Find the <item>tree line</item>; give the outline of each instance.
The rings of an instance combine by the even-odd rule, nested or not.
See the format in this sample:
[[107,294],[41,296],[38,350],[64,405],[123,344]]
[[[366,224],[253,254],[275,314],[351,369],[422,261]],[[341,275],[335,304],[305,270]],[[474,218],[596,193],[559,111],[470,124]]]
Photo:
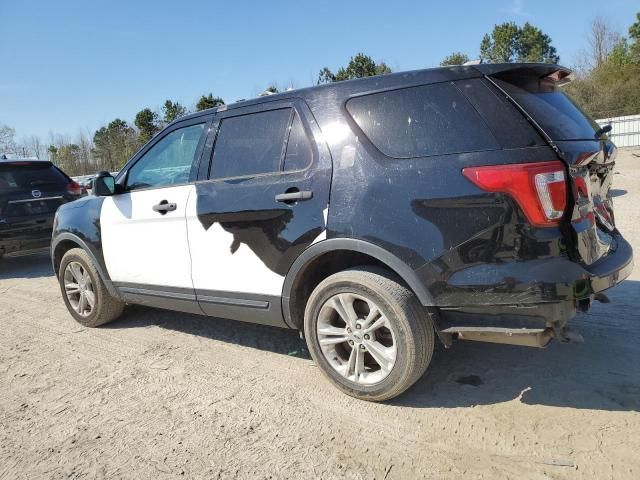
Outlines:
[[602,17],[593,20],[587,33],[588,48],[582,52],[576,66],[576,79],[566,86],[566,91],[588,114],[597,119],[640,114],[640,11],[627,31],[627,35],[622,35],[613,28]]
[[[178,118],[190,113],[189,109],[178,102],[167,99],[159,112],[146,107],[136,113],[132,124],[118,117],[94,132],[79,132],[73,139],[68,136],[50,134],[49,142],[44,142],[37,136],[30,137],[19,143],[15,141],[15,130],[9,126],[0,124],[0,154],[12,154],[23,157],[35,157],[39,159],[48,159],[60,167],[68,174],[74,176],[94,173],[99,170],[117,171],[142,146],[164,127]],[[209,93],[201,96],[195,104],[195,112],[226,104],[222,98]]]
[[[564,87],[566,92],[587,113],[595,119],[627,115],[640,114],[640,11],[628,29],[627,35],[622,35],[603,17],[597,17],[592,20],[586,33],[587,45],[573,61],[574,80]],[[512,22],[496,25],[491,33],[484,35],[479,46],[480,60],[487,63],[510,62],[532,62],[559,63],[560,59],[550,37],[533,25],[526,23],[521,27]],[[455,52],[442,60],[441,66],[460,65],[469,61],[470,57],[464,52]]]
[[[0,123],[0,152],[50,159],[71,175],[80,175],[102,170],[119,170],[132,155],[166,125],[189,112],[185,105],[167,99],[159,112],[145,107],[135,115],[133,123],[117,118],[94,132],[80,132],[73,141],[69,137],[50,135],[48,143],[34,136],[17,143],[14,129]],[[587,32],[587,46],[573,62],[575,80],[566,86],[566,92],[589,114],[597,118],[640,113],[640,13],[637,14],[626,35],[619,34],[604,18],[598,17],[592,21]],[[480,39],[477,56],[471,57],[466,52],[454,52],[441,61],[440,66],[462,65],[474,57],[485,63],[526,62],[560,63],[560,59],[550,36],[527,21],[523,26],[510,21],[497,25]],[[368,55],[360,52],[334,71],[327,67],[321,68],[316,83],[321,84],[391,73],[392,69],[383,61],[376,62]],[[224,100],[210,93],[201,96],[195,104],[195,112],[224,105]],[[278,88],[271,84],[261,95],[278,93]]]

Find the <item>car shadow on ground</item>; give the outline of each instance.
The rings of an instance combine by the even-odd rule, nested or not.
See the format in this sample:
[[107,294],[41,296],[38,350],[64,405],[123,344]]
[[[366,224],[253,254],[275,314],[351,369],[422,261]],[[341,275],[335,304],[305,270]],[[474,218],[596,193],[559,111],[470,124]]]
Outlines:
[[584,344],[564,344],[554,341],[543,349],[474,342],[455,342],[451,349],[437,348],[428,372],[406,393],[390,403],[397,405],[416,407],[464,407],[518,401],[524,404],[615,411],[640,411],[640,313],[637,308],[640,297],[640,282],[628,280],[607,292],[611,300],[610,304],[595,303],[588,314],[579,314],[570,324],[572,328],[584,336]]
[[[595,305],[590,314],[577,317],[573,323],[575,329],[584,335],[586,343],[565,345],[554,342],[544,349],[458,341],[448,350],[438,346],[428,371],[415,386],[388,404],[418,408],[456,408],[516,401],[526,404],[615,411],[640,411],[640,314],[634,311],[636,299],[640,297],[640,282],[629,280],[611,291],[612,305]],[[296,331],[227,320],[172,312],[136,306],[129,307],[124,317],[104,328],[137,328],[154,324],[168,329],[243,346],[306,359],[311,359],[305,344]],[[318,381],[325,381],[319,374]]]
[[37,278],[53,276],[54,274],[48,250],[43,250],[35,253],[17,256],[6,256],[0,259],[0,280],[22,278]]
[[310,359],[305,343],[300,337],[298,331],[286,329],[206,316],[163,310],[135,305],[127,307],[124,315],[118,320],[102,328],[136,328],[154,325],[164,328],[215,340],[300,358]]
[[[595,304],[588,315],[579,315],[571,325],[585,337],[585,343],[564,345],[554,342],[544,349],[458,341],[448,351],[439,345],[427,373],[403,395],[389,402],[393,405],[417,408],[454,408],[514,401],[529,404],[616,411],[640,411],[640,310],[638,306],[640,295],[640,282],[628,280],[607,292],[613,303],[607,305]],[[275,353],[311,360],[307,348],[297,331],[131,305],[122,318],[102,328],[108,329],[139,328],[154,325],[171,330]],[[0,261],[0,279],[49,277],[53,275],[48,253],[39,253],[20,257],[6,257]],[[319,374],[318,381],[326,381]]]

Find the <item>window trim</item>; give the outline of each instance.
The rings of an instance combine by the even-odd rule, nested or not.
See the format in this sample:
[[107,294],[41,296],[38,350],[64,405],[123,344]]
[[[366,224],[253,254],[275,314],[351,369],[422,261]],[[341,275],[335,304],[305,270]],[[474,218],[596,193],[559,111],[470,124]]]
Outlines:
[[[261,178],[303,173],[311,169],[318,160],[319,154],[314,138],[313,133],[310,129],[306,115],[298,105],[296,99],[287,99],[282,101],[268,102],[217,112],[212,127],[211,149],[208,153],[208,165],[204,165],[204,171],[196,181],[201,182],[220,182]],[[227,177],[212,178],[213,157],[222,121],[227,118],[238,117],[275,110],[287,109],[291,110],[286,133],[283,142],[279,167],[278,171]],[[312,156],[311,162],[303,169],[284,171],[284,163],[293,121],[295,117],[294,113],[299,116],[308,142],[311,148]],[[207,164],[206,159],[203,163]]]
[[[212,122],[213,116],[212,114],[205,115],[178,121],[162,130],[146,144],[125,164],[116,177],[116,184],[122,188],[122,191],[117,193],[130,193],[181,186],[192,184],[197,180],[197,172],[203,151],[204,143]],[[128,177],[130,169],[140,161],[146,154],[150,150],[168,135],[179,129],[189,127],[195,125],[203,125],[203,132],[198,143],[187,182],[183,182],[175,184],[147,187],[130,190],[127,187]]]
[[[497,151],[502,149],[500,143],[485,120],[475,107],[460,90],[453,80],[415,84],[398,87],[392,87],[358,93],[347,97],[340,105],[340,109],[352,130],[360,139],[365,146],[386,160],[401,161],[424,158],[469,154],[483,152]],[[388,155],[380,150],[372,141],[360,127],[347,108],[347,103],[354,99],[385,93],[438,85],[442,85],[447,84],[452,87],[478,116],[496,144],[496,148],[492,148],[454,152],[398,157]],[[470,78],[483,78],[475,76]]]
[[[280,172],[283,174],[287,173],[306,172],[314,164],[319,154],[317,151],[317,147],[314,142],[314,138],[307,119],[302,115],[299,109],[298,110],[294,105],[291,119],[289,124],[286,141],[284,148],[284,152],[280,168]],[[286,154],[288,150],[291,132],[296,115],[297,115],[300,120],[306,138],[311,151],[311,160],[304,168],[300,169],[285,170],[286,162]]]

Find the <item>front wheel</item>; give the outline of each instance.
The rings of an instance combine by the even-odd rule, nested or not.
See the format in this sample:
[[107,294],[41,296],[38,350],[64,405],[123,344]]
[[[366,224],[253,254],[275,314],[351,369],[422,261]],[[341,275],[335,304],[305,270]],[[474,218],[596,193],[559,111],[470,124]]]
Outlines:
[[118,318],[122,314],[125,303],[111,296],[100,277],[88,254],[82,248],[75,248],[66,252],[61,261],[59,272],[59,282],[64,301],[69,311],[77,322],[87,327],[97,327]]
[[383,269],[361,267],[337,273],[322,281],[311,294],[306,306],[304,326],[308,347],[313,359],[332,383],[345,393],[360,399],[372,401],[383,401],[395,397],[405,391],[421,377],[431,360],[434,348],[435,338],[433,324],[414,294]]

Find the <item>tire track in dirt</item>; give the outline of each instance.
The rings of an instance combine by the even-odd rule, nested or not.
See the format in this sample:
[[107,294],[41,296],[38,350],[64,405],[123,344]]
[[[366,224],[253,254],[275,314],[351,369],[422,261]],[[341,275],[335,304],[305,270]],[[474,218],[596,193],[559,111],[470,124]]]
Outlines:
[[[264,421],[247,430],[257,432],[263,424],[267,432],[273,431],[275,425],[285,430],[308,431],[310,438],[343,438],[343,449],[350,451],[350,439],[372,439],[365,442],[368,449],[388,453],[382,464],[394,464],[395,472],[417,474],[448,463],[453,472],[463,473],[452,467],[470,455],[477,455],[476,469],[486,463],[487,475],[497,464],[512,472],[528,473],[537,460],[529,455],[518,461],[528,465],[519,469],[512,466],[516,435],[498,436],[492,449],[475,450],[471,445],[484,444],[484,437],[495,424],[494,420],[470,419],[466,414],[456,420],[433,418],[428,422],[411,418],[412,430],[398,429],[398,415],[389,415],[388,408],[404,413],[403,408],[363,403],[335,394],[329,385],[323,384],[318,371],[309,361],[276,355],[268,368],[260,368],[265,356],[275,356],[246,347],[224,345],[183,353],[184,348],[175,345],[184,337],[189,340],[191,336],[183,333],[171,334],[172,342],[163,341],[166,336],[158,327],[145,327],[142,341],[139,329],[83,331],[75,337],[82,339],[82,347],[76,354],[84,361],[105,356],[120,363],[150,356],[157,363],[140,362],[123,378],[108,377],[83,393],[90,397],[115,384],[133,388],[137,393],[122,397],[119,402],[127,404],[141,402],[140,390],[146,392],[151,398],[160,397],[173,402],[186,402],[190,400],[207,398],[207,391],[215,391],[217,395],[208,397],[211,405],[224,406],[228,412],[242,411],[242,405],[256,404],[255,410],[266,409],[266,419],[278,418],[278,422]],[[22,326],[35,330],[30,336],[50,336],[49,341],[68,343],[68,339],[62,340],[75,324],[56,325],[52,317],[44,315],[43,305],[32,304],[27,308],[30,318],[45,318],[44,323],[22,322]],[[250,445],[244,447],[256,461],[268,467],[270,455],[265,455],[265,446],[274,444],[290,450],[291,444],[267,435],[264,441],[254,438]],[[291,390],[286,392],[284,402],[288,407],[286,416],[281,408],[273,410],[273,400],[283,396],[283,388],[279,381],[285,373],[289,376]],[[438,432],[437,438],[448,435],[448,442],[462,434],[469,436],[468,440],[452,447],[447,441],[430,439],[419,432]],[[347,462],[347,458],[335,453],[322,440],[313,447],[325,451],[336,465]],[[339,427],[309,426],[321,419],[339,419]],[[439,456],[429,455],[437,462],[415,466],[424,452],[438,452]],[[171,431],[188,421],[184,417],[171,423]],[[377,474],[370,467],[359,465],[369,474]],[[216,368],[212,379],[211,364],[220,367],[221,361],[225,368]],[[243,389],[237,386],[239,376],[243,379]],[[264,399],[256,399],[256,393],[243,394],[254,390]],[[530,453],[544,455],[544,448]],[[311,473],[318,470],[319,465],[311,465]],[[486,423],[484,427],[474,428],[479,423]],[[291,368],[291,361],[301,365]],[[354,403],[359,413],[354,416]],[[160,369],[153,369],[152,365],[160,365]],[[175,374],[176,365],[182,366]],[[331,397],[331,402],[322,401]]]
[[[11,278],[0,263],[0,315],[4,326],[0,341],[0,478],[129,477],[136,478],[184,476],[214,478],[274,477],[279,478],[546,478],[637,478],[640,471],[640,374],[638,292],[636,284],[629,282],[611,291],[612,305],[597,306],[587,315],[577,317],[572,325],[585,335],[585,345],[551,345],[544,351],[460,342],[449,351],[438,350],[432,366],[416,386],[396,401],[381,405],[361,402],[335,392],[308,358],[303,344],[292,332],[148,309],[131,309],[123,319],[105,328],[89,330],[75,324],[66,312],[46,258],[25,260],[26,270]],[[615,177],[629,193],[616,199],[616,211],[630,240],[638,245],[640,219],[631,220],[623,212],[634,212],[638,188],[621,183],[640,178],[636,173]],[[456,382],[461,376],[480,376],[482,384],[476,387]]]

